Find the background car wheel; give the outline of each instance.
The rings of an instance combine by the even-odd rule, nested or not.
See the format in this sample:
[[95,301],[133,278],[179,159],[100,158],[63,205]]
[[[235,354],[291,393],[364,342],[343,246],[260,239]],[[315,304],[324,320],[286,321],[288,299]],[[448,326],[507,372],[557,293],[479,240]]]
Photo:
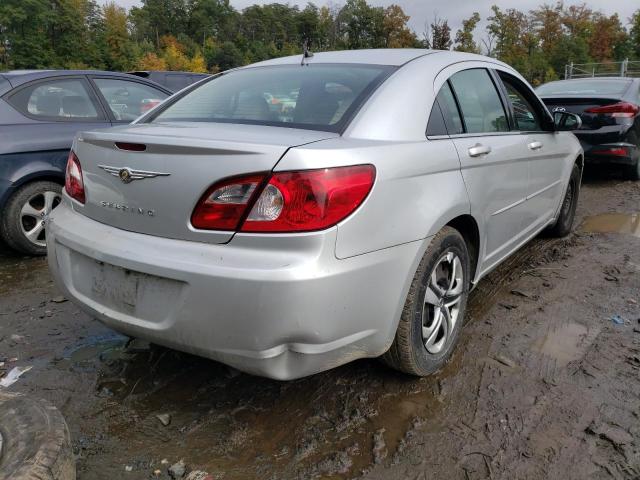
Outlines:
[[470,265],[468,250],[465,241],[458,231],[450,227],[444,227],[434,238],[422,259],[412,282],[392,346],[383,357],[383,361],[392,367],[409,374],[420,376],[432,374],[442,367],[449,358],[457,341],[461,329],[469,291]]
[[630,180],[636,181],[640,180],[640,157],[638,160],[637,158],[635,165],[631,165],[628,169],[627,174],[627,178]]
[[550,236],[557,237],[563,237],[567,235],[571,232],[574,220],[580,191],[581,171],[578,165],[574,164],[570,179],[560,211],[558,218],[553,226],[549,227],[547,232]]
[[23,186],[10,198],[1,220],[2,227],[1,231],[3,239],[10,247],[21,252],[32,255],[46,255],[46,240],[44,222],[46,218],[61,201],[62,185],[49,181],[37,181]]

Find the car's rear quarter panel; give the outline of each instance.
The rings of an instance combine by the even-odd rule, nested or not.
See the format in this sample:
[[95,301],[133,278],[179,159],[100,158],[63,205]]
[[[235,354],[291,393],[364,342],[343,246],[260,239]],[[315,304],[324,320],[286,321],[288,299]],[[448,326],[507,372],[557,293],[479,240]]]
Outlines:
[[370,195],[355,213],[339,224],[336,251],[337,258],[345,258],[426,238],[434,234],[451,219],[469,212],[469,202],[460,172],[460,166],[455,148],[451,140],[435,141],[421,140],[413,142],[381,142],[340,138],[292,149],[277,166],[276,170],[319,168],[356,164],[373,164],[376,168],[376,180]]

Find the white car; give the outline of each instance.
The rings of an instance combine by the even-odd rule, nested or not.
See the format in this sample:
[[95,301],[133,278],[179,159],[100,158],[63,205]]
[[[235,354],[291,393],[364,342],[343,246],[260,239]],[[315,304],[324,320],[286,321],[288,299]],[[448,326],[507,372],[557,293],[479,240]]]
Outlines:
[[[427,375],[439,369],[451,355],[462,325],[469,289],[504,259],[544,229],[565,236],[572,227],[584,161],[580,144],[569,130],[580,124],[573,114],[557,114],[555,121],[524,79],[510,67],[493,59],[462,53],[407,49],[326,52],[307,58],[280,58],[220,74],[176,95],[129,126],[79,133],[69,158],[63,203],[50,215],[47,233],[50,266],[59,285],[82,309],[117,330],[167,346],[216,359],[244,371],[279,379],[290,379],[318,372],[359,358],[382,356],[389,365],[414,375]],[[285,115],[271,109],[264,97],[298,90],[294,109]]]

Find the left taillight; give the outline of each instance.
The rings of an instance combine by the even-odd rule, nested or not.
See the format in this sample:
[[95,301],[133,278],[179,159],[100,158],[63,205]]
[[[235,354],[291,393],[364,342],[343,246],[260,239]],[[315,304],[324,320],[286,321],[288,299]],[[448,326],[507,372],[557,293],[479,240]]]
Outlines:
[[587,113],[602,115],[606,115],[617,118],[632,118],[640,113],[640,106],[626,102],[620,102],[614,104],[598,107],[594,107],[584,110]]
[[281,172],[273,173],[241,227],[241,232],[268,233],[290,233],[322,230],[337,224],[355,211],[362,203],[371,191],[375,178],[375,169],[373,165],[357,165],[356,166],[329,168],[316,170]]
[[230,178],[215,184],[206,191],[196,206],[191,217],[191,223],[197,229],[230,231],[237,229],[257,188],[263,181],[267,174],[253,174],[247,176]]
[[282,171],[269,174],[255,174],[227,179],[215,184],[206,191],[196,206],[191,217],[191,223],[196,229],[238,231],[256,233],[292,233],[322,230],[335,225],[353,213],[363,202],[373,187],[376,168],[372,165],[356,165],[345,167],[326,168],[316,170]]
[[83,204],[84,204],[86,199],[81,165],[79,160],[74,151],[70,151],[67,162],[65,178],[65,189],[68,195],[75,200]]

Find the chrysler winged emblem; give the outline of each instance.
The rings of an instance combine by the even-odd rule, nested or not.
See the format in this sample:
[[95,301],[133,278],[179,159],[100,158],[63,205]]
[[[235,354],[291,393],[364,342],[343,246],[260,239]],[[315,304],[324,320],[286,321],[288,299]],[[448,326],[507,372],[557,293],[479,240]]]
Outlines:
[[127,184],[135,180],[139,180],[161,176],[169,176],[171,173],[165,173],[132,169],[128,167],[116,167],[104,165],[99,165],[97,166],[110,174],[119,178],[123,183]]
[[566,110],[566,108],[564,107],[556,107],[553,109],[553,113],[561,112],[565,112]]

